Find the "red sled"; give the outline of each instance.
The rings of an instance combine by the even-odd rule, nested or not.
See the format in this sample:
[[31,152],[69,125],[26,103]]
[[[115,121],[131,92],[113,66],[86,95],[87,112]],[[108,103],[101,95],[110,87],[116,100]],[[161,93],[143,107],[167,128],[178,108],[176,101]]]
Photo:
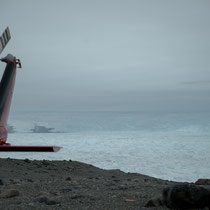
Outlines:
[[[13,55],[9,54],[6,57],[1,59],[1,61],[6,63],[6,67],[1,80],[0,85],[0,152],[55,152],[59,151],[62,147],[52,146],[12,146],[8,143],[6,143],[7,138],[7,134],[8,134],[6,126],[11,103],[12,96],[14,88],[16,75],[16,67],[17,67],[21,68],[21,64],[19,59],[16,59]],[[0,38],[0,54],[10,39],[10,35],[9,28],[7,28],[4,32]]]

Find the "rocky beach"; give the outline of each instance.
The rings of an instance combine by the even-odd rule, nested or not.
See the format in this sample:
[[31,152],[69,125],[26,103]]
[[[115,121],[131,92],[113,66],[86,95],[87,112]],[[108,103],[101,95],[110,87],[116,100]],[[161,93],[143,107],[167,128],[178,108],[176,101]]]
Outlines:
[[[22,160],[6,158],[8,159],[0,159],[0,209],[4,210],[15,209],[22,209],[26,210],[33,209],[115,209],[169,209],[164,205],[162,205],[160,199],[163,193],[164,189],[169,189],[173,186],[180,184],[175,182],[153,178],[148,176],[135,173],[125,173],[119,170],[105,170],[83,163],[70,160],[68,161],[29,160],[29,159]],[[208,180],[205,184],[209,185]]]
[[41,161],[32,160],[0,159],[0,177],[1,181],[0,190],[1,194],[0,199],[0,209],[84,209],[149,209],[144,207],[149,199],[160,195],[164,187],[175,183],[157,179],[139,174],[125,173],[119,170],[105,170],[97,168],[93,166],[69,160],[70,161],[49,161],[45,160]]

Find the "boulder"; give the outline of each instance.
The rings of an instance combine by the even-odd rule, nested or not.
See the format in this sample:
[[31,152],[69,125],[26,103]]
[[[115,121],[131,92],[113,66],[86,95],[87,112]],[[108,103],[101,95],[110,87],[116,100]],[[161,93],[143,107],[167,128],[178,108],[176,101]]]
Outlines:
[[170,187],[164,189],[163,191],[162,198],[163,202],[168,208],[175,209],[201,209],[206,207],[210,208],[210,187],[195,185],[196,184],[191,184],[185,183],[187,184],[180,184]]
[[197,185],[210,185],[210,179],[199,179],[194,183]]

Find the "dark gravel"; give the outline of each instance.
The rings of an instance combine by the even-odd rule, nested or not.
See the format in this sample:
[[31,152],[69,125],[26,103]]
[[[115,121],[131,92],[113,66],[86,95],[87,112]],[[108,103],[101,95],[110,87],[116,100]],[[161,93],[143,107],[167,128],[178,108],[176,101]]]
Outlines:
[[163,189],[176,183],[158,179],[135,173],[125,173],[119,170],[105,170],[86,164],[74,161],[50,161],[46,160],[40,161],[27,159],[23,160],[9,159],[0,159],[0,193],[4,195],[8,192],[9,196],[0,199],[0,209],[22,209],[26,210],[35,209],[57,209],[62,210],[71,209],[91,209],[101,209],[105,210],[116,209],[167,209],[164,207],[148,208],[144,207],[148,200],[154,197],[160,197]]

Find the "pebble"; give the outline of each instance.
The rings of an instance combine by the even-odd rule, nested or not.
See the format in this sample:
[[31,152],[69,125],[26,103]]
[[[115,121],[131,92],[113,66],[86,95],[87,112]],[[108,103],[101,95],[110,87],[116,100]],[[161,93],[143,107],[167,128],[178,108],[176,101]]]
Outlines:
[[35,206],[35,203],[31,202],[27,204],[29,205],[27,206],[32,206],[30,207]]
[[72,199],[80,199],[85,197],[85,196],[80,194],[76,194],[70,197]]
[[9,180],[11,184],[20,185],[21,184],[21,180],[17,179],[9,179]]
[[67,193],[72,191],[72,189],[68,188],[63,188],[65,189],[61,189],[60,192],[63,193]]
[[121,185],[117,188],[120,190],[127,190],[128,188],[128,187],[124,185]]
[[66,180],[67,181],[71,181],[71,177],[67,177]]
[[14,189],[10,189],[10,190],[5,191],[0,194],[0,198],[10,198],[15,197],[20,195],[20,192],[18,190]]
[[45,196],[41,196],[37,198],[36,201],[40,203],[45,203],[47,201],[47,197]]
[[150,200],[146,203],[145,207],[157,207],[162,206],[162,202],[160,198],[154,198]]
[[50,165],[50,162],[45,160],[43,160],[42,163],[43,165],[48,166]]
[[48,205],[55,205],[60,203],[60,202],[52,198],[49,198],[45,196],[41,196],[37,198],[36,201],[40,203],[44,203]]
[[52,199],[47,199],[46,204],[49,205],[53,205],[60,204],[60,202],[56,200]]

